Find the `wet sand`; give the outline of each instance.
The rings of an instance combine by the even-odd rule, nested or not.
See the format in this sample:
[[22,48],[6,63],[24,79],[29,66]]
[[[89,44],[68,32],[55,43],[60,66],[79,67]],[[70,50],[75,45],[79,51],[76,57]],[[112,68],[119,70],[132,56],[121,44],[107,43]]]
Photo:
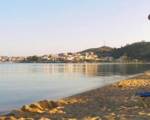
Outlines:
[[150,120],[150,98],[142,98],[138,96],[135,95],[137,92],[150,91],[150,75],[149,73],[145,73],[145,74],[131,78],[127,80],[123,80],[121,81],[104,87],[89,91],[56,101],[44,100],[39,102],[24,106],[18,110],[14,110],[8,114],[0,117],[0,120]]

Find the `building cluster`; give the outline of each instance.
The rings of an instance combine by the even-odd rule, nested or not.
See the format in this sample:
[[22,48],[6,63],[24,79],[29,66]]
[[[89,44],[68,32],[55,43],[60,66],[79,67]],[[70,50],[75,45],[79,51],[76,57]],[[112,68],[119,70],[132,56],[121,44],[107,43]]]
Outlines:
[[98,61],[99,59],[97,55],[92,52],[83,54],[79,53],[67,53],[63,54],[65,53],[59,54],[58,55],[58,60],[60,60],[68,62],[79,62],[88,61],[86,62],[91,61]]
[[[30,56],[26,57],[18,56],[14,57],[16,56],[7,57],[9,56],[0,56],[0,63],[4,62],[21,63],[29,62],[46,63],[68,63],[66,62],[72,63],[89,62],[130,62],[131,60],[125,55],[124,55],[117,59],[112,58],[114,57],[109,56],[103,57],[99,57],[95,54],[92,52],[87,52],[85,53],[62,53],[54,55],[51,54],[51,55],[34,56]],[[133,60],[131,61],[133,62],[139,62],[139,60],[135,59]]]
[[99,59],[97,55],[91,52],[89,53],[82,54],[80,53],[62,53],[55,55],[45,55],[40,57],[40,60],[43,61],[58,62],[95,62],[99,61]]
[[23,57],[19,57],[21,56],[16,57],[12,56],[11,57],[5,56],[0,56],[0,62],[20,62],[25,60],[27,58]]
[[[55,55],[49,55],[37,56],[21,57],[17,56],[19,57],[12,57],[4,56],[0,56],[0,62],[97,62],[105,59],[101,58],[100,59],[97,55],[92,52],[88,52],[83,54],[79,53],[62,53]],[[109,57],[108,59],[110,59]]]

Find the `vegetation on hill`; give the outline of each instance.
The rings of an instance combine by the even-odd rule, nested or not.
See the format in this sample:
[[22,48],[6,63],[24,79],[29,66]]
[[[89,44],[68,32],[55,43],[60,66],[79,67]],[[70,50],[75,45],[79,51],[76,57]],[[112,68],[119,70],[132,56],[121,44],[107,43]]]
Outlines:
[[80,52],[81,54],[85,54],[87,52],[92,52],[96,54],[97,55],[99,56],[97,57],[112,57],[116,59],[117,59],[123,56],[127,56],[129,60],[130,59],[131,60],[136,59],[146,61],[150,61],[150,42],[146,42],[142,41],[143,42],[139,42],[127,45],[123,47],[119,48],[113,48],[105,46],[98,48],[93,48],[85,50]]
[[130,59],[135,59],[150,61],[150,42],[138,42],[136,43],[135,43],[128,45],[125,46],[117,49],[114,49],[112,53],[112,56],[117,59],[118,58],[119,58],[124,55],[125,55]]
[[88,52],[92,52],[98,56],[99,57],[103,57],[112,56],[112,54],[113,48],[105,46],[104,46],[97,48],[93,48],[85,50],[80,52],[82,54],[84,54]]

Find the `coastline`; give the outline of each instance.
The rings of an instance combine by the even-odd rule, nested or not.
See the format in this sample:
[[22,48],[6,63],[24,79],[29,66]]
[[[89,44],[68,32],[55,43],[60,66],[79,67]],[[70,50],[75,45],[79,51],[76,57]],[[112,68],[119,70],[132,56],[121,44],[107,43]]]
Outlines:
[[15,120],[17,119],[24,120],[28,119],[33,120],[39,119],[44,120],[62,120],[60,119],[66,120],[70,119],[74,120],[78,119],[85,120],[126,120],[138,120],[136,119],[144,120],[150,118],[150,110],[148,109],[150,105],[150,99],[142,100],[139,96],[135,96],[136,92],[146,91],[150,91],[150,78],[149,71],[147,75],[147,73],[143,74],[130,78],[126,80],[122,80],[116,83],[92,90],[82,93],[78,94],[56,101],[43,100],[29,105],[25,105],[21,108],[17,110],[13,110],[13,111],[6,115],[0,116],[0,120],[7,120],[5,119]]

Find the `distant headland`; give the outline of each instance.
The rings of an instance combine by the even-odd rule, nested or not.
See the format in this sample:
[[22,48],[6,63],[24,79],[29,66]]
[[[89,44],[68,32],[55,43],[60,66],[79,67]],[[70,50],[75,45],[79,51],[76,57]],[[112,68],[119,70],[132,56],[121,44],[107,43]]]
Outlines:
[[107,46],[103,46],[98,48],[92,48],[81,51],[74,53],[69,52],[67,53],[61,53],[53,55],[53,54],[38,56],[37,55],[24,57],[16,56],[10,56],[12,57],[4,56],[0,56],[0,62],[4,62],[21,63],[73,63],[92,62],[150,62],[150,42],[140,41],[142,42],[138,42],[131,44],[129,44],[125,46],[118,48],[112,48]]

